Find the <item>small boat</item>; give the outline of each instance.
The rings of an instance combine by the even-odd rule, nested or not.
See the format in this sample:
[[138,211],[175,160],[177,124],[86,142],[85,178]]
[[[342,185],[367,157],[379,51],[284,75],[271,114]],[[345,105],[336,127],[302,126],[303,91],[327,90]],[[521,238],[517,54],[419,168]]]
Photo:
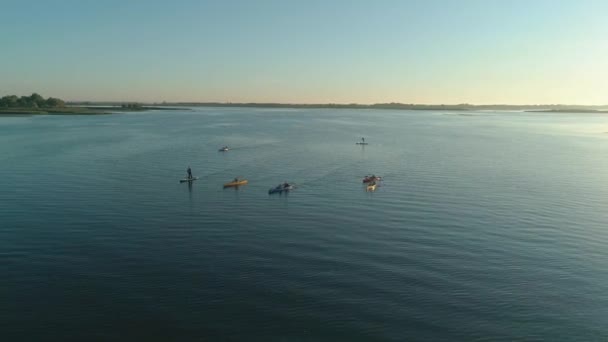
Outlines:
[[230,150],[228,146],[225,146],[221,148],[217,151],[221,152],[225,152]]
[[248,180],[243,179],[243,180],[238,179],[228,183],[223,184],[224,188],[229,187],[237,187],[239,186],[248,184]]
[[193,177],[191,178],[185,178],[180,180],[180,183],[186,182],[190,182],[194,181],[198,179],[198,177]]
[[292,185],[285,186],[284,184],[281,184],[273,188],[269,189],[268,193],[270,194],[277,193],[281,193],[285,191],[286,192],[294,189],[294,186]]
[[381,179],[381,177],[373,175],[368,175],[364,177],[362,181],[364,183],[368,183],[378,181],[382,180]]
[[377,183],[375,182],[371,182],[373,183],[369,183],[366,187],[366,191],[375,191],[376,187],[377,187]]

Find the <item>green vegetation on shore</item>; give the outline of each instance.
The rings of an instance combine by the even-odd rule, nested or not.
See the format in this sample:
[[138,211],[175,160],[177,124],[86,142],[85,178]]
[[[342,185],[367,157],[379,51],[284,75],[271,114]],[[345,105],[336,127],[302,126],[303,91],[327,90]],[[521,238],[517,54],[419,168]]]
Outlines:
[[60,99],[51,97],[44,99],[40,94],[34,93],[29,96],[23,96],[19,97],[15,95],[10,95],[0,98],[0,108],[4,109],[9,108],[45,109],[54,108],[60,108],[65,107],[65,102]]
[[57,115],[91,115],[110,114],[118,112],[129,112],[161,109],[166,110],[175,108],[149,106],[145,106],[138,103],[125,103],[109,106],[80,106],[66,105],[65,101],[60,99],[51,97],[44,99],[41,95],[34,93],[30,96],[22,96],[10,95],[0,98],[0,115],[4,114],[9,115],[42,115],[46,114]]

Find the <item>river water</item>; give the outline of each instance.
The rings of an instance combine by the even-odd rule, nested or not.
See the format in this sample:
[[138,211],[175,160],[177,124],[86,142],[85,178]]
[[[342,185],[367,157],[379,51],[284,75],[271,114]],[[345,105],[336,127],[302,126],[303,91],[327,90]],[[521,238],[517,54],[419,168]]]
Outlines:
[[[347,341],[366,340],[420,341],[521,340],[608,340],[608,115],[548,113],[233,108],[196,108],[185,110],[90,116],[0,117],[0,339],[7,341],[274,341]],[[375,192],[366,192],[360,179],[370,172],[385,177]],[[284,181],[295,183],[298,188],[286,195],[268,195],[268,189]],[[237,176],[250,180],[248,186],[223,190],[222,184]],[[191,184],[179,183],[189,165],[199,180]],[[234,148],[224,154],[216,150],[225,144]],[[363,136],[370,145],[354,145]]]

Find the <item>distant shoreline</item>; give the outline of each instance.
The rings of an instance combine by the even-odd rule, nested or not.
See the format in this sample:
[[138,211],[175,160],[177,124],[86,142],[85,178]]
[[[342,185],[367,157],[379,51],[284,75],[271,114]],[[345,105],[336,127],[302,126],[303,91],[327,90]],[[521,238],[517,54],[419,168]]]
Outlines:
[[137,112],[155,110],[188,110],[188,107],[217,107],[266,108],[271,109],[275,108],[294,109],[377,109],[433,111],[520,111],[530,113],[587,113],[608,114],[608,106],[550,105],[475,105],[468,104],[448,105],[432,105],[389,103],[372,104],[368,105],[360,104],[305,104],[271,103],[230,103],[208,102],[202,103],[192,102],[160,103],[132,106],[123,106],[119,103],[111,102],[70,102],[66,107],[44,108],[25,108],[21,107],[9,108],[0,108],[0,116],[6,115],[106,115],[127,112]]
[[527,110],[524,112],[532,113],[536,113],[534,112],[541,113],[608,113],[608,110],[585,109],[584,109],[549,109],[545,110]]
[[[233,107],[256,108],[278,108],[331,109],[382,109],[405,110],[440,110],[463,111],[495,110],[534,111],[542,112],[555,111],[564,112],[568,111],[575,112],[597,112],[608,111],[608,105],[597,106],[575,105],[563,105],[559,104],[543,105],[485,105],[463,104],[438,104],[434,105],[428,104],[381,103],[371,104],[358,104],[354,103],[348,104],[324,103],[314,104],[280,103],[249,103],[227,102],[165,102],[161,103],[149,103],[145,105],[165,108],[165,106],[202,107]],[[74,105],[88,106],[93,105],[121,105],[117,102],[69,102]]]
[[104,107],[88,106],[83,107],[79,106],[65,106],[67,107],[45,108],[25,108],[21,107],[9,108],[0,108],[0,116],[5,115],[9,116],[30,115],[106,115],[127,112],[138,112],[152,110],[187,110],[187,108],[180,108],[161,106],[122,107],[120,106],[102,106]]

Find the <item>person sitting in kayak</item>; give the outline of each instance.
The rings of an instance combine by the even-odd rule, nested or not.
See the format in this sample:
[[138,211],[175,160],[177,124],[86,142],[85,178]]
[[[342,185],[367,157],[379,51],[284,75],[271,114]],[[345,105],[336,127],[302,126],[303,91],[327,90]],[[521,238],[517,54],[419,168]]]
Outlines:
[[193,178],[192,173],[190,166],[189,165],[187,170],[188,178],[188,179],[192,179]]
[[237,176],[235,179],[234,177],[234,182],[239,182],[239,180]]
[[283,184],[283,188],[287,188],[291,185],[289,183],[285,182]]

